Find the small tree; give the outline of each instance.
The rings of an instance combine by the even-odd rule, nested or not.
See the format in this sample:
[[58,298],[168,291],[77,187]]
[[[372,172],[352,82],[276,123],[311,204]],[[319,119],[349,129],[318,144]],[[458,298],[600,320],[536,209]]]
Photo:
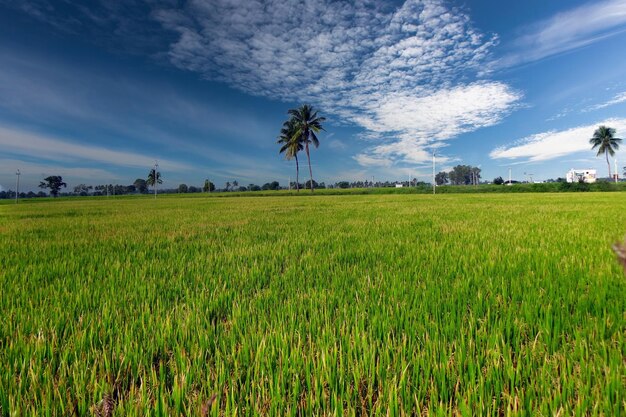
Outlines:
[[81,196],[87,196],[90,190],[94,188],[92,186],[88,186],[84,184],[80,184],[74,187],[74,193]]
[[142,194],[147,192],[148,190],[146,180],[139,178],[135,180],[133,184],[137,192],[141,193]]
[[441,171],[435,175],[435,181],[437,185],[442,185],[447,184],[449,180],[449,176],[447,172]]
[[62,187],[64,188],[68,186],[63,180],[61,176],[49,176],[39,183],[39,187],[43,189],[50,188],[50,193],[53,197],[57,197],[59,192]]
[[499,185],[503,185],[504,183],[503,177],[499,176],[495,178],[494,177],[493,184]]
[[215,185],[207,179],[206,179],[203,187],[203,191],[206,192],[211,192],[215,190]]
[[179,193],[187,193],[188,191],[188,187],[185,183],[179,185],[178,190]]
[[146,181],[146,185],[155,187],[155,184],[162,184],[161,173],[160,171],[155,171],[154,167],[153,169],[150,170],[148,177]]

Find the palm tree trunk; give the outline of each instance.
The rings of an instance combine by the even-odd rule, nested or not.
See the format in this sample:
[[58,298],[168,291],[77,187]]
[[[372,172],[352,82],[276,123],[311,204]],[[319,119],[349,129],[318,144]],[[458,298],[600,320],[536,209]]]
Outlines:
[[312,172],[310,158],[308,142],[307,142],[305,146],[308,162],[310,174],[310,185],[311,191],[313,194],[314,189],[313,184]]
[[609,180],[611,180],[611,170],[610,163],[608,157],[608,150],[605,150],[605,155],[607,163],[609,175]]
[[296,167],[296,189],[298,193],[299,191],[299,164],[297,156],[297,154],[295,155]]

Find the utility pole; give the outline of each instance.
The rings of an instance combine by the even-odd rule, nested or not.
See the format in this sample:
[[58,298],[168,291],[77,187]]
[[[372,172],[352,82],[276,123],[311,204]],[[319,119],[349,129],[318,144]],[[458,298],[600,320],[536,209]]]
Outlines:
[[432,173],[433,191],[433,196],[436,192],[436,188],[435,173],[435,164],[436,166],[435,157],[435,153],[433,150],[433,156]]
[[511,169],[509,166],[509,185],[511,185],[512,178],[511,177]]
[[16,174],[17,179],[16,180],[16,188],[15,203],[18,204],[19,188],[19,182],[20,176],[21,174],[19,169],[17,169]]
[[158,180],[158,162],[159,161],[155,160],[154,171],[154,194],[155,200],[157,196]]
[[617,162],[617,158],[614,158],[614,163],[615,179],[615,183],[619,182],[618,181],[618,177]]

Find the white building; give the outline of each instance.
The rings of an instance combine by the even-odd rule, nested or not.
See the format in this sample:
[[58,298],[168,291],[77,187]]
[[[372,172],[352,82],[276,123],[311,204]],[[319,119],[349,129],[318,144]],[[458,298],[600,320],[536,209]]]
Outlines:
[[595,183],[597,177],[595,169],[571,169],[566,175],[566,181],[569,183],[577,182],[581,181],[587,183]]

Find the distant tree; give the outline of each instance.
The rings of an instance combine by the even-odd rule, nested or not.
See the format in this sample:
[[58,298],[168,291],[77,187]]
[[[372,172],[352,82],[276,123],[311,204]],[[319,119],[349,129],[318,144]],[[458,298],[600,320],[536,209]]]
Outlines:
[[314,179],[311,185],[311,180],[307,180],[305,184],[305,188],[314,188],[312,189],[318,188],[318,184]]
[[237,188],[239,185],[238,181],[236,180],[235,179],[232,183],[233,190]]
[[345,189],[350,188],[350,186],[349,182],[345,181],[340,181],[335,184],[337,188]]
[[441,171],[435,175],[435,181],[437,185],[442,185],[447,184],[449,180],[449,176],[447,172]]
[[50,193],[53,197],[57,197],[61,188],[66,188],[67,184],[63,180],[61,176],[47,176],[44,180],[40,182],[39,187],[43,189],[50,188]]
[[248,191],[247,187],[243,186],[240,186],[237,190],[237,191],[242,192]]
[[501,176],[494,178],[493,183],[493,184],[498,185],[503,185],[504,183],[504,181],[502,177]]
[[206,179],[203,187],[203,191],[206,192],[211,192],[215,190],[215,185],[207,179]]
[[594,132],[593,137],[588,141],[592,146],[592,150],[598,148],[596,156],[605,155],[608,168],[609,178],[611,178],[611,169],[609,159],[609,155],[613,156],[618,148],[623,139],[614,137],[616,129],[601,125]]
[[261,191],[261,187],[258,185],[254,184],[250,184],[248,188],[249,191]]
[[190,193],[198,193],[202,191],[202,189],[198,187],[193,186],[189,186],[188,191]]
[[154,167],[153,169],[150,170],[146,183],[149,186],[153,186],[153,187],[157,184],[162,184],[161,172],[159,171],[155,171]]
[[94,188],[92,186],[88,186],[84,184],[80,184],[74,187],[74,193],[81,196],[87,196],[90,190]]
[[125,187],[125,193],[128,194],[132,194],[136,192],[136,188],[135,185],[129,185]]
[[291,109],[288,111],[295,123],[295,128],[294,137],[300,137],[306,153],[310,172],[310,178],[311,192],[313,192],[313,181],[310,157],[309,144],[313,144],[316,148],[319,147],[319,141],[316,135],[319,131],[324,130],[321,124],[325,121],[325,117],[318,116],[316,111],[309,105],[305,104],[296,109]]
[[148,188],[146,180],[139,178],[135,180],[133,184],[137,192],[141,193],[142,194],[147,192]]
[[225,185],[226,187],[226,191],[230,191],[231,185],[229,181],[227,181]]
[[481,169],[467,165],[456,165],[449,174],[449,178],[451,183],[455,185],[467,185],[475,183],[478,183],[481,177],[480,175]]
[[179,185],[178,190],[179,193],[187,193],[188,191],[188,187],[185,183]]

